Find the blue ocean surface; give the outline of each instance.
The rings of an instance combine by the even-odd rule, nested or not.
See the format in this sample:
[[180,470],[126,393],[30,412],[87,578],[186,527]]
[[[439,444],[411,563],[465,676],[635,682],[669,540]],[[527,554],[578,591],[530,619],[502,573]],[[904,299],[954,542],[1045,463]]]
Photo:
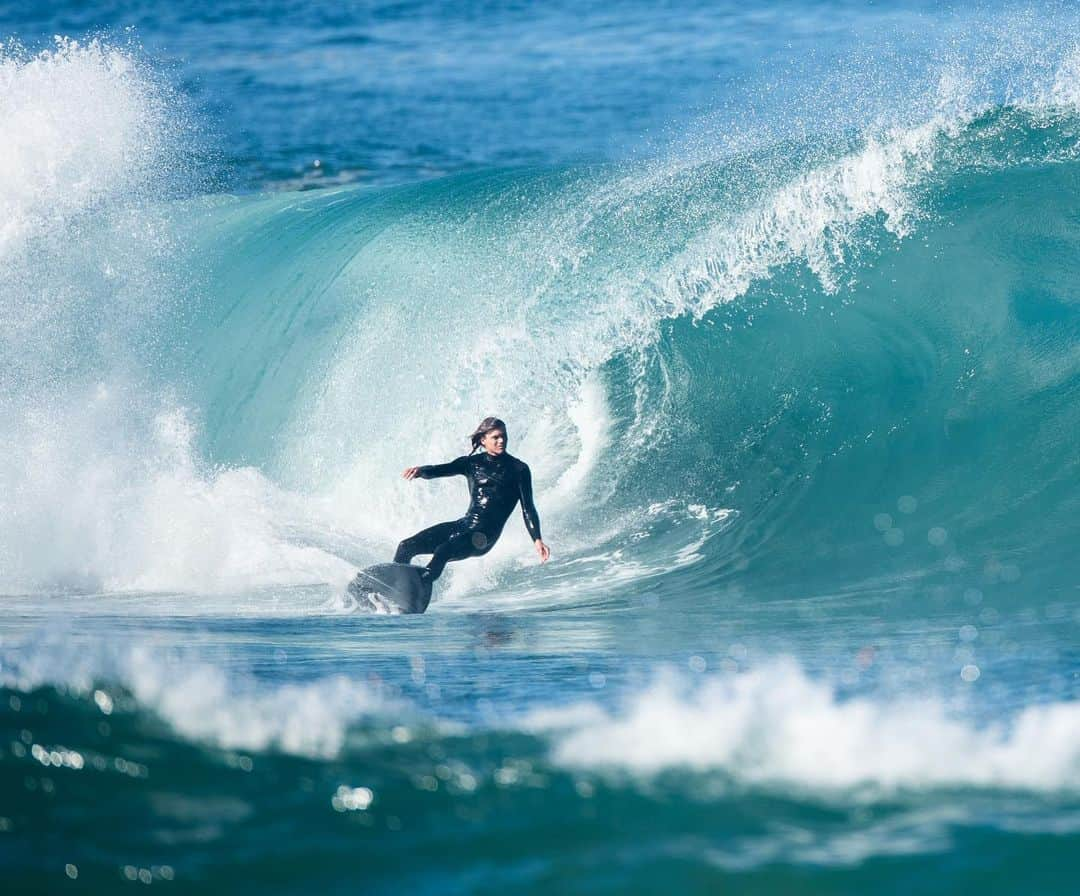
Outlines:
[[[1073,7],[1050,3],[663,2],[271,2],[0,4],[0,879],[5,893],[112,892],[147,885],[185,892],[350,893],[1075,894],[1080,830],[1080,24]],[[462,480],[403,481],[404,467],[454,459],[487,414],[507,420],[511,452],[530,464],[550,562],[542,566],[516,515],[489,555],[449,565],[425,615],[374,614],[346,591],[356,569],[389,560],[401,538],[465,510]]]

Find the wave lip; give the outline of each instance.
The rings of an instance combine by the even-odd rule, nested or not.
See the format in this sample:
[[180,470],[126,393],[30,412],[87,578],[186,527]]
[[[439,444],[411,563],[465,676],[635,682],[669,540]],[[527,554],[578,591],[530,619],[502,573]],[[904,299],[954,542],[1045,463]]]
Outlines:
[[589,705],[528,716],[526,726],[553,734],[553,760],[566,767],[620,770],[651,777],[678,767],[699,772],[723,772],[740,783],[830,792],[855,790],[867,796],[941,788],[1015,789],[1045,793],[1080,791],[1080,702],[1070,701],[1026,707],[1011,719],[981,727],[951,715],[943,701],[931,698],[839,698],[833,686],[811,679],[794,661],[784,660],[734,676],[711,678],[693,691],[669,672],[615,713]]

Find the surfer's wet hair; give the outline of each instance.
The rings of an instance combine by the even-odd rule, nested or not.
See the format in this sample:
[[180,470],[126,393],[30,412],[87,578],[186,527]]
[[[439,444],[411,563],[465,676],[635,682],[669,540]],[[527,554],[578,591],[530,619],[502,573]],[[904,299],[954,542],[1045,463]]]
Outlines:
[[505,434],[507,428],[505,423],[497,417],[490,416],[483,419],[471,435],[470,440],[472,451],[469,453],[473,453],[479,449],[482,439],[490,432],[497,429],[500,430]]

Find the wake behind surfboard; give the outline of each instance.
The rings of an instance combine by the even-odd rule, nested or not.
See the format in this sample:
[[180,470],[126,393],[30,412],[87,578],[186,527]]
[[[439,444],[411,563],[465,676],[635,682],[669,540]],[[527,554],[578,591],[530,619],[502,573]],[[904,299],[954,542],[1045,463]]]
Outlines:
[[361,606],[378,611],[407,614],[424,613],[430,603],[432,584],[421,577],[422,567],[398,563],[383,563],[359,571],[346,590]]

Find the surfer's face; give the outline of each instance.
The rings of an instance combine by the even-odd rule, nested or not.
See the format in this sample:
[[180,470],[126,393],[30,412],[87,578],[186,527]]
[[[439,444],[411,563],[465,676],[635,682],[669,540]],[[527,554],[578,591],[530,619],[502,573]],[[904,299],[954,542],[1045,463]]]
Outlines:
[[507,439],[506,434],[502,429],[492,429],[483,435],[481,439],[481,445],[488,454],[493,455],[499,455],[504,453]]

